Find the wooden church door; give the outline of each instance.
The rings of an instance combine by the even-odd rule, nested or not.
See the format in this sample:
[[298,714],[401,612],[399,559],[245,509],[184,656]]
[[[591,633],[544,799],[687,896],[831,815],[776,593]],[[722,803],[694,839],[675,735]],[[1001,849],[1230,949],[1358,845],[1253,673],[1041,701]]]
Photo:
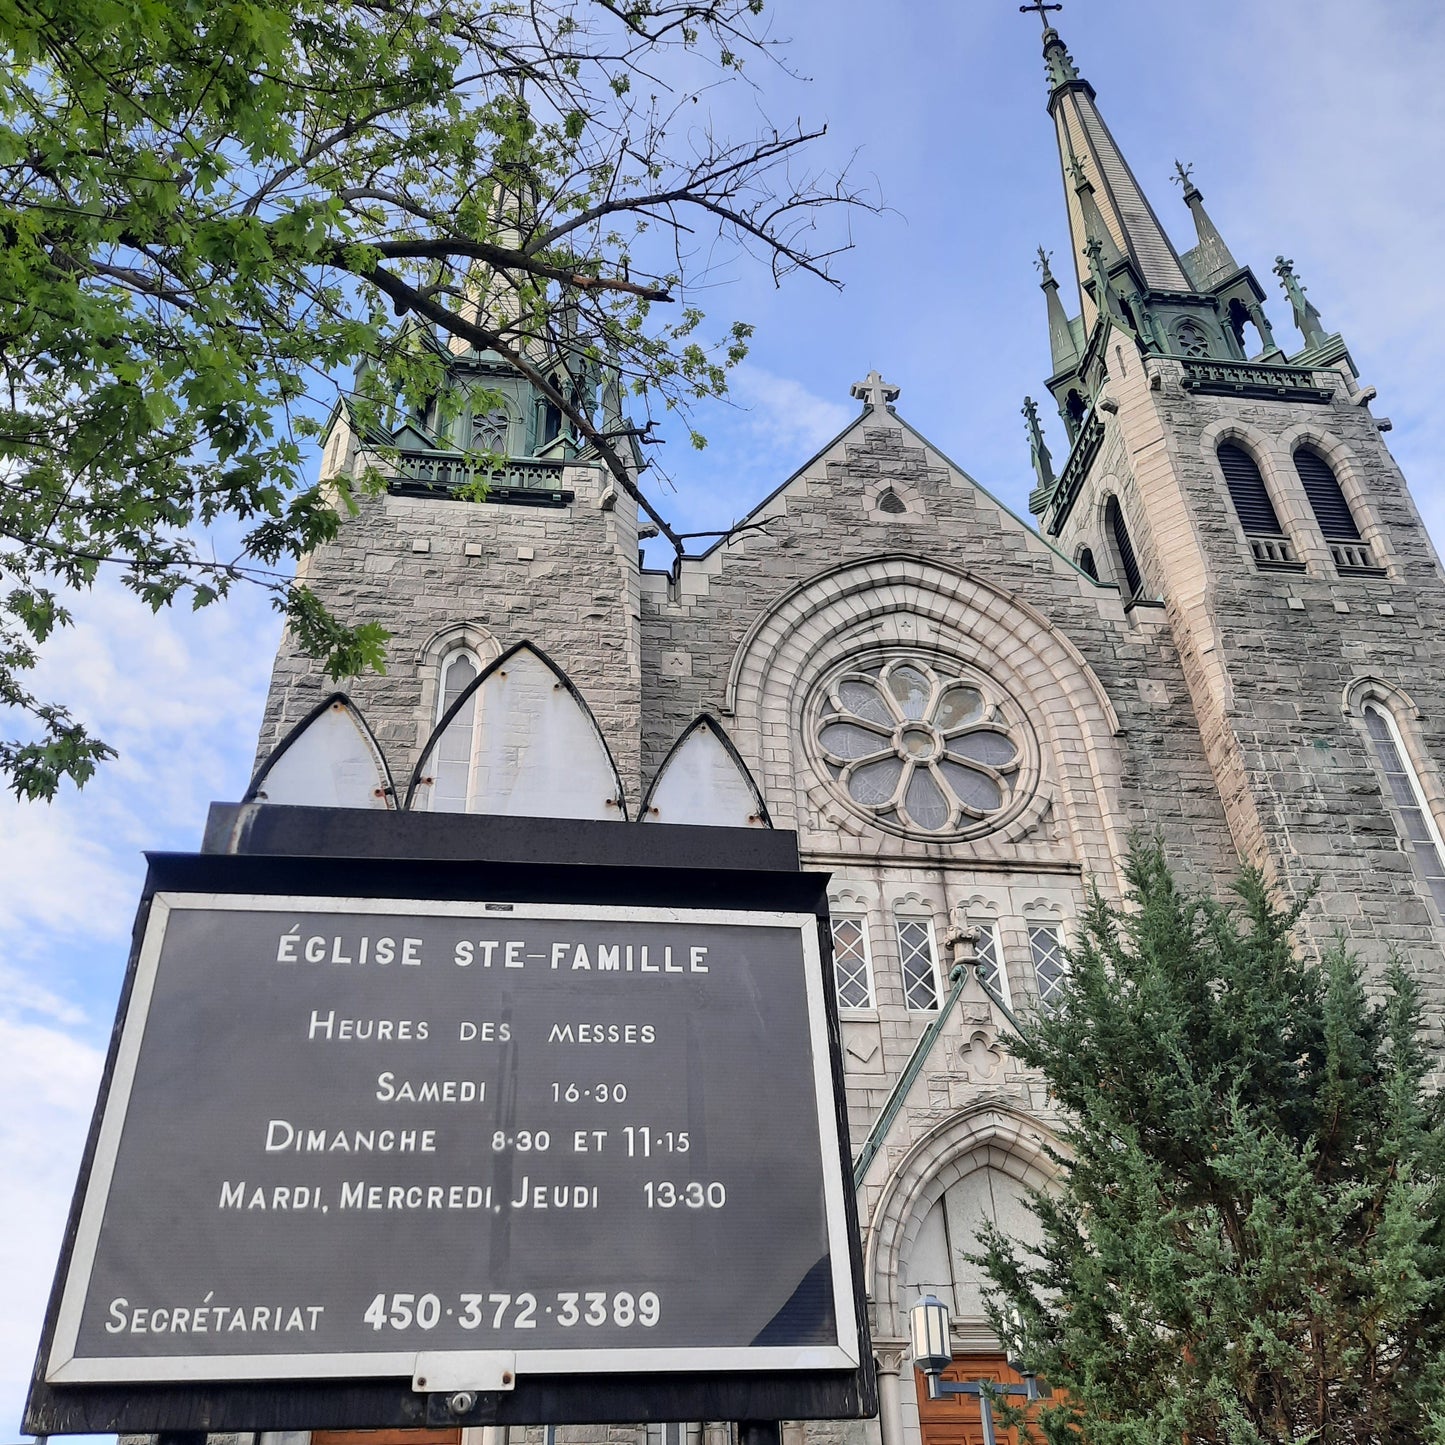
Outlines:
[[[922,1445],[984,1445],[979,1399],[975,1396],[958,1396],[929,1400],[924,1376],[915,1371],[922,1440]],[[990,1380],[1005,1384],[1022,1384],[1021,1377],[1009,1367],[1003,1354],[979,1354],[957,1355],[942,1376],[943,1380],[958,1382]],[[1017,1445],[1017,1431],[1005,1430],[995,1414],[995,1436],[1000,1445]]]

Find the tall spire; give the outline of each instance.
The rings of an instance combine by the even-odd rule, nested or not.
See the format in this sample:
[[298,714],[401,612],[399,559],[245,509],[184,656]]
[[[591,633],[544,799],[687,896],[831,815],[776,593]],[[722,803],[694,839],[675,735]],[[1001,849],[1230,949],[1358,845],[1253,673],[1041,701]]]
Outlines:
[[[1182,292],[1194,289],[1175,250],[1099,112],[1093,87],[1081,75],[1057,31],[1049,26],[1042,37],[1050,87],[1049,110],[1055,122],[1061,159],[1065,170],[1066,190],[1077,271],[1081,279],[1089,275],[1087,244],[1091,233],[1098,236],[1108,265],[1110,246],[1130,262],[1145,288]],[[1088,189],[1077,184],[1077,171],[1082,171]],[[1091,308],[1086,304],[1086,319],[1092,320]]]

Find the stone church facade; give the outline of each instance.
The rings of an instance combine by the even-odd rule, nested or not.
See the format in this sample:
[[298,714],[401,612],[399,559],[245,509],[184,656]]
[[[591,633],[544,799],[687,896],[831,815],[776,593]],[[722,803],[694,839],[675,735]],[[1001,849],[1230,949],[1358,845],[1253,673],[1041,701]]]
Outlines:
[[[637,505],[494,356],[452,354],[452,384],[506,393],[503,411],[461,416],[443,437],[414,417],[385,440],[401,449],[395,480],[302,567],[305,579],[340,614],[379,621],[393,633],[387,674],[360,678],[339,699],[314,664],[283,643],[266,711],[252,797],[287,802],[611,818],[621,827],[705,822],[796,830],[804,866],[831,874],[835,967],[873,1336],[882,1374],[882,1421],[849,1429],[891,1445],[972,1439],[962,1406],[921,1408],[903,1342],[915,1285],[930,1284],[952,1304],[963,1374],[997,1366],[968,1252],[981,1214],[1026,1229],[1022,1189],[1047,1182],[1051,1120],[1041,1088],[1001,1048],[1007,1018],[975,977],[954,978],[953,963],[977,958],[995,995],[1018,1012],[1049,1004],[1090,885],[1116,896],[1130,832],[1154,833],[1193,883],[1222,888],[1242,856],[1261,865],[1287,897],[1317,887],[1301,928],[1307,949],[1342,935],[1371,964],[1400,953],[1420,976],[1432,1020],[1445,998],[1445,576],[1341,338],[1328,332],[1287,262],[1276,266],[1302,343],[1278,341],[1258,278],[1234,260],[1185,174],[1196,245],[1181,253],[1157,218],[1056,31],[1043,40],[1078,282],[1076,317],[1043,258],[1053,395],[1072,445],[1057,471],[1028,404],[1038,484],[1026,523],[927,441],[877,372],[855,386],[858,417],[713,548],[659,573],[642,566]],[[452,498],[467,447],[485,444],[512,457],[483,505]],[[328,474],[358,470],[368,451],[339,412],[324,455]]]

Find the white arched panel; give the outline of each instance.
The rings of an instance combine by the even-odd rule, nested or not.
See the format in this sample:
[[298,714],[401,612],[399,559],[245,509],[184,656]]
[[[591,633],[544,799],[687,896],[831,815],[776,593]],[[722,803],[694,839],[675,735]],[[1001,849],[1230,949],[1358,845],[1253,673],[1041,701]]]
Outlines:
[[771,825],[760,793],[747,768],[720,724],[706,713],[692,723],[666,757],[643,800],[642,821],[659,823],[740,827]]
[[[620,778],[591,711],[563,673],[543,654],[527,644],[520,644],[494,661],[446,712],[427,745],[408,794],[407,807],[511,816],[618,820],[624,817]],[[465,791],[453,789],[434,795],[438,759],[470,758]]]
[[1041,1240],[1040,1225],[1029,1207],[1026,1183],[998,1169],[986,1165],[965,1174],[934,1201],[919,1226],[900,1272],[906,1284],[930,1287],[950,1303],[951,1312],[961,1323],[980,1324],[985,1320],[984,1297],[991,1287],[981,1268],[967,1257],[983,1250],[979,1232],[985,1222],[995,1225],[1007,1236],[1028,1246]]
[[253,780],[246,799],[276,804],[327,807],[387,809],[392,806],[392,786],[386,763],[364,718],[345,695],[337,693],[326,699],[276,747]]

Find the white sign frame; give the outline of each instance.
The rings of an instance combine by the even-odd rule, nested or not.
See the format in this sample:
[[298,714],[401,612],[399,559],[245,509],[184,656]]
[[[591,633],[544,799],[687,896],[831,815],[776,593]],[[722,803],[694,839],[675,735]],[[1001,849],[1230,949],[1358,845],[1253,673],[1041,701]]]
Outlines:
[[[116,1384],[412,1377],[440,1370],[445,1375],[490,1377],[598,1373],[694,1374],[701,1372],[856,1370],[861,1366],[837,1116],[829,1049],[825,984],[814,913],[795,912],[505,902],[163,891],[154,895],[138,960],[44,1377],[48,1385]],[[837,1340],[824,1346],[773,1346],[590,1348],[479,1352],[444,1350],[245,1355],[125,1357],[77,1356],[76,1345],[145,1031],[168,921],[172,912],[185,909],[291,913],[360,913],[462,918],[507,916],[518,919],[697,924],[782,928],[798,932],[804,961],[806,997]]]

